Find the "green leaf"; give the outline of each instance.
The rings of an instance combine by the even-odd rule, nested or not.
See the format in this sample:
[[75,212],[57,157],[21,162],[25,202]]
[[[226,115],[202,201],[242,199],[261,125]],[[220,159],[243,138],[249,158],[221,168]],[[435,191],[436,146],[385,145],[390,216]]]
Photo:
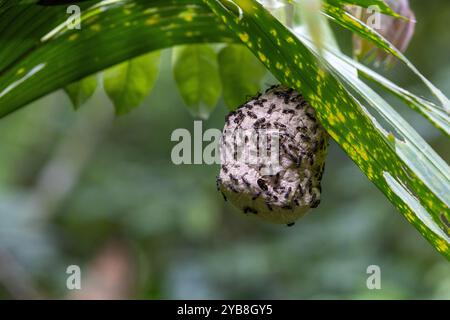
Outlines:
[[425,77],[420,73],[417,69],[403,54],[403,53],[394,46],[377,32],[353,16],[342,9],[324,4],[323,11],[325,15],[334,20],[343,27],[356,33],[362,37],[372,42],[382,49],[396,57],[410,69],[428,88],[435,97],[440,100],[442,109],[449,114],[450,110],[450,102],[448,98]]
[[323,47],[325,42],[324,37],[325,31],[323,27],[324,25],[321,19],[324,19],[321,13],[322,0],[303,0],[298,3],[301,19],[303,23],[308,29],[310,34],[314,40],[316,46],[319,50]]
[[[448,220],[450,216],[449,203],[450,186],[448,177],[450,169],[438,156],[424,157],[418,151],[418,145],[412,144],[402,136],[395,138],[396,132],[384,129],[382,125],[350,92],[337,78],[338,74],[330,63],[319,62],[316,54],[254,0],[234,0],[242,12],[238,17],[215,0],[205,0],[210,7],[226,24],[254,53],[281,82],[301,92],[314,108],[320,121],[328,132],[368,177],[386,196],[404,216],[437,250],[450,259],[450,245],[449,228],[442,219],[441,214]],[[388,116],[392,110],[380,106],[379,111],[384,111],[383,115]],[[424,153],[431,149],[424,141],[422,144],[429,148]],[[374,97],[365,96],[373,101]]]
[[104,87],[107,94],[113,102],[117,115],[122,115],[127,113],[138,107],[149,93],[154,85],[158,75],[160,60],[160,52],[156,51],[127,61],[110,68],[104,72]]
[[330,51],[345,63],[357,69],[360,75],[372,81],[387,91],[393,94],[402,100],[407,105],[424,116],[427,119],[437,128],[450,137],[450,115],[444,110],[442,106],[439,106],[434,103],[407,90],[398,86],[398,85],[355,60],[331,50]]
[[233,37],[226,28],[200,0],[132,0],[127,2],[103,2],[92,5],[92,1],[83,2],[87,7],[82,10],[81,21],[82,30],[67,30],[66,25],[67,13],[58,6],[49,6],[26,5],[6,7],[0,17],[0,118],[34,100],[87,76],[148,52],[178,45],[205,42],[234,42]]
[[69,97],[75,109],[76,110],[84,104],[94,93],[97,87],[97,80],[96,75],[92,75],[94,76],[89,76],[77,82],[71,84],[65,87],[65,91]]
[[[450,115],[445,111],[443,107],[438,105],[403,88],[357,61],[341,53],[336,47],[329,45],[325,47],[328,61],[332,60],[333,64],[338,58],[339,67],[344,68],[343,72],[351,67],[352,75],[360,75],[371,81],[392,94],[396,96],[412,109],[421,114],[446,135],[450,137]],[[309,42],[309,46],[311,50],[314,50],[313,41],[306,36],[301,28],[296,28],[297,35],[301,37],[303,42]]]
[[[362,83],[350,84],[353,78],[335,69],[345,66],[327,55],[320,59],[304,38],[297,37],[253,0],[233,0],[234,9],[221,5],[221,0],[206,0],[208,7],[199,0],[130,0],[125,2],[103,1],[83,10],[81,31],[65,30],[65,16],[58,7],[22,6],[0,7],[0,116],[5,115],[50,92],[103,69],[147,52],[175,45],[203,42],[235,42],[240,38],[280,81],[301,91],[315,108],[319,119],[330,134],[369,178],[436,249],[450,259],[449,227],[445,223],[450,220],[449,199],[449,168],[405,121],[371,91],[364,94]],[[446,112],[446,97],[436,89],[432,92],[440,98],[442,106],[435,106]],[[394,126],[377,121],[379,117],[386,119],[393,118]],[[393,84],[385,82],[391,92],[399,92]],[[347,66],[349,73],[356,74],[356,68]],[[430,108],[429,113],[435,116],[437,109]],[[425,103],[417,99],[417,106],[423,107]],[[350,18],[345,22],[350,25],[354,19]],[[409,99],[416,99],[410,93]],[[402,97],[409,95],[404,91]],[[430,89],[435,88],[428,82]]]
[[[386,136],[393,145],[399,157],[408,162],[411,167],[415,167],[417,174],[422,176],[420,178],[447,206],[450,201],[450,170],[447,165],[430,147],[423,139],[385,100],[366,84],[357,77],[356,69],[359,65],[354,60],[348,59],[344,59],[342,55],[333,50],[329,50],[332,55],[327,58],[327,61],[323,61],[331,72],[367,103],[365,107],[372,107],[373,112],[367,113],[383,119],[387,124],[387,128],[393,131],[395,135],[391,132],[387,132]],[[299,33],[298,35],[307,46],[318,54],[311,41]],[[419,168],[426,164],[426,170]],[[442,224],[443,230],[447,230],[445,224]],[[415,160],[418,156],[422,161]],[[447,130],[450,124],[447,121]],[[404,92],[399,92],[400,96]],[[395,87],[390,88],[394,91]]]
[[356,5],[364,8],[368,8],[372,6],[377,6],[379,10],[379,12],[388,15],[399,18],[401,18],[401,16],[392,10],[393,9],[382,0],[326,0],[326,2],[335,6],[341,7],[346,4],[351,5]]
[[191,45],[174,48],[174,61],[173,70],[176,83],[183,99],[188,107],[189,111],[194,115],[204,119],[208,118],[209,114],[215,107],[221,95],[221,86],[216,53],[212,47],[208,45]]
[[218,57],[219,61],[219,67],[221,80],[223,88],[223,94],[224,100],[229,109],[233,110],[246,101],[248,97],[253,95],[260,90],[261,83],[262,79],[267,72],[265,68],[257,58],[245,46],[239,45],[228,45],[221,50]]

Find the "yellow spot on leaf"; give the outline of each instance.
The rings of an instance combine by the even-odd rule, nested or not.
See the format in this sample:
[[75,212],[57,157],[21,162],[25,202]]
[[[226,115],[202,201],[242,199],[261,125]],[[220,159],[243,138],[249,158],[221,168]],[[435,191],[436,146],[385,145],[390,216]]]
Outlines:
[[101,30],[101,28],[100,24],[95,24],[91,26],[90,29],[96,32],[102,31]]
[[153,7],[151,8],[149,8],[144,11],[144,14],[151,14],[155,13],[158,9]]
[[339,123],[339,120],[335,114],[329,114],[327,118],[330,123],[331,124],[333,125],[337,123],[338,121]]
[[323,69],[319,69],[318,72],[318,74],[322,79],[325,78],[325,74],[326,75],[324,70]]
[[436,246],[439,251],[442,252],[446,252],[450,249],[449,246],[447,242],[441,239],[438,239],[436,242]]
[[244,11],[248,13],[251,13],[257,9],[258,8],[254,7],[252,1],[246,0],[235,0],[235,3]]
[[265,55],[263,53],[259,52],[258,53],[259,59],[263,62],[265,62],[267,59]]
[[246,33],[239,33],[239,37],[241,40],[241,41],[245,43],[248,42],[249,38],[249,35]]
[[69,41],[73,41],[77,39],[79,37],[78,33],[73,33],[75,34],[70,35],[68,39]]
[[360,153],[359,151],[360,156],[365,160],[363,161],[368,161],[369,159],[367,154],[365,150],[364,149],[360,149]]
[[186,11],[181,13],[180,12],[179,17],[180,17],[186,21],[188,22],[192,22],[193,18],[195,14],[193,12],[189,11]]
[[373,170],[371,166],[368,166],[366,171],[368,172],[366,173],[368,178],[371,180],[375,179],[374,178],[374,175]]
[[145,21],[145,24],[150,26],[154,25],[158,23],[160,19],[159,15],[155,15],[149,18]]
[[339,112],[336,114],[338,118],[341,122],[345,122],[346,120],[346,119],[343,113],[341,112]]

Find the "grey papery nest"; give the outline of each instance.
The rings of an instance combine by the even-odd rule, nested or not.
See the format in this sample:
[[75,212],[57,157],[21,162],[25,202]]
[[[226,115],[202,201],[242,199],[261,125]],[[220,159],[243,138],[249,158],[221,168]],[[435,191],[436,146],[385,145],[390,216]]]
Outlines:
[[252,99],[227,116],[220,143],[221,161],[222,165],[217,182],[218,188],[225,198],[244,213],[275,223],[291,225],[311,208],[319,206],[321,195],[321,182],[327,152],[329,136],[316,118],[314,110],[303,97],[292,89],[280,86],[275,86],[268,89],[265,93]]

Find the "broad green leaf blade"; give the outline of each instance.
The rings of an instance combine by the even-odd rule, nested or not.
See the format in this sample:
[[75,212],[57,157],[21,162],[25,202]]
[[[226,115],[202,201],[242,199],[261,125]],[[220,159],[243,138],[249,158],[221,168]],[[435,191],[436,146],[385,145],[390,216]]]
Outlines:
[[74,1],[64,0],[0,0],[0,7],[4,5],[13,6],[28,4],[50,5],[57,5],[79,3],[89,1],[93,2],[91,1],[93,0],[78,0]]
[[[392,129],[395,134],[389,133],[387,134],[390,141],[395,144],[396,151],[400,158],[415,168],[422,181],[446,204],[450,204],[450,169],[447,165],[397,112],[380,96],[366,84],[358,78],[356,72],[352,72],[354,67],[343,59],[335,52],[329,54],[331,55],[325,57],[327,61],[322,61],[333,74],[343,83],[349,87],[371,107],[373,111],[368,114],[381,117],[389,126],[388,129]],[[312,51],[316,50],[313,45],[312,41],[308,39],[301,33],[297,33],[300,38]],[[426,172],[417,166],[422,166],[425,162],[429,170]],[[423,162],[415,161],[419,157]],[[319,56],[317,50],[315,55]],[[383,127],[379,130],[385,130]]]
[[[211,8],[242,40],[281,82],[300,91],[316,110],[317,115],[324,127],[368,177],[398,209],[437,250],[450,259],[450,239],[448,235],[449,228],[440,216],[450,217],[449,205],[440,198],[447,191],[430,189],[434,185],[431,177],[425,184],[421,179],[428,179],[428,172],[436,172],[445,177],[447,173],[439,172],[440,168],[429,165],[428,161],[412,158],[411,154],[400,156],[401,142],[394,139],[392,134],[385,130],[345,88],[331,72],[323,69],[313,53],[294,35],[254,0],[233,0],[242,13],[238,16],[215,0],[205,0]],[[442,180],[447,186],[448,181]]]
[[174,63],[173,67],[174,77],[181,95],[191,113],[195,116],[204,119],[208,118],[210,113],[215,107],[221,95],[221,85],[218,67],[217,54],[211,46],[207,45],[191,45],[174,48]]
[[414,110],[420,113],[432,123],[436,127],[449,137],[450,135],[450,117],[448,113],[444,111],[441,107],[432,102],[414,94],[400,87],[393,82],[360,63],[350,58],[331,50],[334,55],[336,55],[348,65],[358,69],[359,74],[372,81],[394,95],[401,99],[406,104]]
[[[0,7],[0,39],[1,43],[0,58],[0,76],[36,50],[42,43],[41,38],[51,30],[62,24],[65,24],[69,16],[66,12],[66,8],[60,6],[56,7],[52,7],[36,5],[18,5],[13,3],[13,1],[7,0],[7,6],[4,5]],[[78,4],[84,13],[94,1],[89,1]],[[73,81],[80,80],[82,77]]]
[[[379,12],[388,15],[399,18],[403,18],[391,9],[392,8],[383,0],[322,0],[331,5],[336,6],[340,8],[344,7],[346,5],[353,5],[358,6],[364,8],[368,8],[370,7],[375,9]],[[303,0],[286,0],[286,2],[291,3],[301,3]],[[265,1],[257,0],[261,3],[264,4]]]
[[[429,172],[446,176],[449,167],[439,161],[430,166],[429,161],[423,159],[410,148],[404,149],[402,143],[396,140],[394,135],[384,130],[332,75],[321,69],[314,56],[300,41],[254,1],[248,0],[238,0],[237,14],[213,0],[207,2],[225,24],[219,21],[199,0],[157,1],[129,0],[124,11],[123,3],[105,2],[84,12],[83,26],[87,26],[79,33],[59,28],[54,30],[42,27],[47,13],[28,8],[23,13],[33,10],[39,20],[36,26],[28,19],[22,28],[14,28],[20,39],[27,39],[27,46],[17,46],[12,36],[1,44],[0,55],[4,55],[3,48],[9,52],[8,61],[0,70],[0,117],[49,92],[110,66],[147,52],[178,44],[201,42],[233,42],[238,38],[226,30],[227,25],[281,81],[302,91],[316,109],[320,120],[332,136],[409,221],[427,238],[438,251],[449,257],[448,229],[445,225],[444,218],[449,221],[449,205],[438,199],[446,194],[444,189],[434,194],[428,186],[434,184],[428,176]],[[3,23],[5,19],[0,19],[0,39],[11,30]],[[395,147],[409,159],[404,162],[395,151]],[[20,19],[21,15],[14,10],[14,19]],[[122,36],[127,38],[126,46],[121,41]],[[438,179],[440,183],[449,184],[445,179]],[[3,17],[11,10],[1,11]],[[93,48],[91,53],[84,48]],[[45,41],[39,40],[47,34]],[[142,42],[143,38],[152,40]],[[64,17],[58,17],[62,23]]]
[[[339,52],[334,47],[326,46],[327,60],[331,60],[334,62],[337,58],[339,61],[339,66],[346,69],[351,68],[355,77],[358,74],[372,81],[387,91],[401,99],[403,102],[414,110],[420,113],[431,122],[446,135],[450,137],[450,116],[438,106],[434,103],[423,98],[403,88],[357,61]],[[301,37],[303,42],[311,44],[311,40],[303,33],[305,33],[300,27],[295,29],[297,35]],[[313,51],[314,47],[310,45],[310,49]]]
[[104,87],[107,94],[114,104],[117,115],[122,115],[127,113],[138,107],[149,93],[153,87],[158,76],[160,60],[160,51],[155,51],[127,61],[107,69],[104,73]]
[[343,27],[356,33],[362,37],[373,42],[375,45],[396,57],[418,76],[421,81],[426,85],[434,96],[439,99],[442,105],[442,108],[445,112],[450,113],[450,100],[424,76],[417,69],[399,50],[377,32],[363,23],[355,17],[340,8],[324,4],[323,9],[324,14],[335,21]]
[[359,69],[361,75],[377,84],[398,97],[414,110],[420,113],[432,123],[435,127],[439,129],[445,134],[450,137],[450,114],[434,103],[433,102],[418,96],[404,89],[370,69],[360,65],[358,69]]
[[307,27],[312,38],[316,46],[320,50],[325,45],[324,34],[325,34],[322,19],[324,19],[321,15],[322,0],[303,0],[298,2],[298,5],[302,22]]
[[97,80],[96,75],[92,75],[94,76],[89,76],[81,80],[71,84],[65,87],[65,91],[69,97],[75,109],[76,110],[82,106],[94,93],[97,87]]
[[[16,6],[5,10],[0,16],[0,41],[2,45],[0,49],[0,118],[36,99],[87,76],[148,52],[182,44],[209,42],[231,42],[235,40],[226,28],[200,0],[131,0],[126,2],[104,1],[82,11],[81,30],[69,30],[64,26],[68,15],[59,7],[44,7],[33,5]],[[6,23],[14,21],[13,27]],[[89,0],[86,5],[91,4]]]
[[245,46],[234,44],[224,47],[219,53],[219,67],[221,80],[223,88],[223,94],[224,100],[229,109],[233,110],[246,101],[248,97],[250,97],[260,90],[262,79],[267,72],[264,66]]
[[400,18],[402,17],[395,12],[394,12],[390,6],[386,4],[383,0],[326,0],[328,3],[338,7],[341,7],[346,4],[359,6],[365,8],[374,7],[378,7],[380,13],[381,13],[395,17]]

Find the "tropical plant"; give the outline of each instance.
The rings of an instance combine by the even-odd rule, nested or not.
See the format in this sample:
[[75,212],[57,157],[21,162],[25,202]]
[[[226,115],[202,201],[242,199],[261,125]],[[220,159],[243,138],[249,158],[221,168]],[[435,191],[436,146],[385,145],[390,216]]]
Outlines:
[[[450,260],[450,171],[448,166],[389,102],[367,84],[367,80],[386,93],[392,94],[409,107],[421,114],[447,137],[450,132],[450,103],[447,97],[420,73],[403,53],[375,30],[346,11],[344,5],[368,6],[377,5],[382,13],[403,20],[383,0],[364,0],[288,1],[224,0],[81,0],[76,2],[81,8],[81,30],[70,28],[67,23],[66,0],[0,0],[0,118],[53,91],[64,87],[76,109],[93,94],[97,84],[96,72],[104,70],[103,83],[105,90],[114,103],[117,115],[127,113],[139,105],[152,88],[158,71],[159,50],[176,46],[173,57],[174,74],[179,90],[192,114],[205,118],[211,112],[223,92],[225,102],[232,109],[245,100],[247,95],[259,89],[261,80],[267,70],[282,83],[301,92],[316,110],[318,118],[330,135],[408,221],[442,254]],[[328,25],[329,20],[349,30],[395,58],[418,77],[429,90],[435,101],[421,97],[397,85],[376,71],[341,52]],[[251,72],[241,73],[240,66],[245,64]]]

